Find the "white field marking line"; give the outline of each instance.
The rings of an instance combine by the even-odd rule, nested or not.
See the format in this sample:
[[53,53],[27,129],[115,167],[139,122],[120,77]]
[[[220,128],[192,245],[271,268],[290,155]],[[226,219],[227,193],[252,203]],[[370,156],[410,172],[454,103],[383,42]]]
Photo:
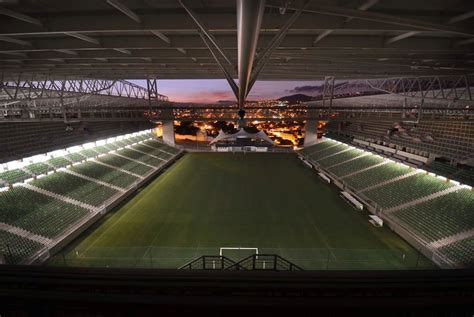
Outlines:
[[223,250],[255,250],[257,255],[258,255],[258,248],[252,247],[221,247],[220,250],[219,255],[222,256],[223,252]]

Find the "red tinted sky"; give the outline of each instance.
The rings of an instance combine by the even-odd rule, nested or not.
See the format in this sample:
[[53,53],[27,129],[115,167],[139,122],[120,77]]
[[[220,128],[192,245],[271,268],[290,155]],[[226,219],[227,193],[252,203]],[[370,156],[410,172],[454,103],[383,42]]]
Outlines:
[[[173,101],[180,102],[211,103],[215,103],[221,100],[236,100],[226,80],[222,79],[206,80],[158,80],[158,91],[167,96]],[[297,93],[303,93],[311,95],[311,87],[322,83],[316,80],[314,81],[257,81],[248,98],[250,100],[276,99],[280,97]],[[143,80],[131,80],[137,84],[146,87],[146,82]],[[306,90],[301,90],[302,86],[310,88]]]

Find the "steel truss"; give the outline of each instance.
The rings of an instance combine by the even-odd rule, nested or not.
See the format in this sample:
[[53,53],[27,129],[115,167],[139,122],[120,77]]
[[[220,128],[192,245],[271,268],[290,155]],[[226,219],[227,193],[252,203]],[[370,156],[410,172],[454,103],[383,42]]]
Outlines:
[[[25,75],[21,74],[14,80],[5,80],[2,78],[0,89],[0,101],[13,102],[11,101],[26,100],[53,99],[75,97],[82,95],[94,95],[120,97],[139,99],[149,99],[149,94],[147,89],[127,81],[122,80],[89,79],[65,78],[61,79],[44,77],[45,76],[38,77],[34,75]],[[168,101],[167,97],[157,93],[157,90],[152,97],[161,101]]]
[[473,101],[473,97],[471,91],[471,87],[474,86],[474,80],[469,75],[463,75],[461,76],[443,76],[421,77],[405,77],[391,78],[372,80],[367,80],[367,84],[371,87],[385,93],[401,95],[405,97],[415,98],[419,98],[423,100],[430,100]]

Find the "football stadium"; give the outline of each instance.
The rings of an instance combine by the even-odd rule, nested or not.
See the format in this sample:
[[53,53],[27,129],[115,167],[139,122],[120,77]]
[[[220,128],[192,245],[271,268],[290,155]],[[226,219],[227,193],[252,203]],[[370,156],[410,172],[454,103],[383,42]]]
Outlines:
[[303,307],[334,305],[337,298],[344,302],[342,309],[395,305],[400,311],[407,305],[440,305],[445,300],[458,310],[466,308],[474,293],[474,46],[474,4],[470,1],[391,1],[385,0],[309,1],[234,0],[216,1],[179,0],[153,1],[123,0],[47,1],[11,0],[0,3],[0,257],[0,312],[28,313],[23,303],[33,303],[45,313],[90,314],[98,307],[119,313],[124,295],[137,307],[127,313],[148,312],[149,305],[191,307],[238,307],[244,305],[288,308],[298,299]]

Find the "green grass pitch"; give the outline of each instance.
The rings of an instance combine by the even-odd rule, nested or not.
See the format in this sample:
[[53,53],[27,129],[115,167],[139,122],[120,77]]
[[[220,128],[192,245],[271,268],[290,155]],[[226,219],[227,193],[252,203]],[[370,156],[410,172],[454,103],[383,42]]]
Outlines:
[[[369,223],[367,212],[354,210],[340,196],[336,188],[321,181],[315,173],[302,164],[295,154],[259,153],[248,154],[214,153],[191,153],[186,155],[125,203],[115,209],[49,261],[50,265],[88,266],[176,268],[202,255],[218,255],[221,247],[239,247],[258,248],[259,253],[278,254],[306,269],[401,269],[419,267],[433,267],[427,259],[423,257],[407,243],[387,228],[376,228]],[[236,259],[249,253],[236,251],[224,250],[224,255]]]

